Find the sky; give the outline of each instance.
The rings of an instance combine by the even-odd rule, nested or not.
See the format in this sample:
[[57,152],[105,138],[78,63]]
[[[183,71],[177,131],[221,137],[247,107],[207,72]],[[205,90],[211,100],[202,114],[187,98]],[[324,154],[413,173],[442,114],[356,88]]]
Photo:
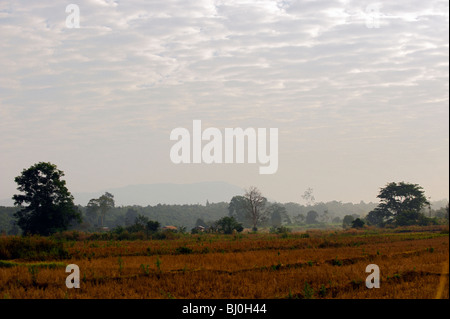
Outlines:
[[[223,181],[245,188],[256,185],[266,197],[282,202],[303,202],[302,196],[306,189],[313,188],[315,201],[376,202],[380,188],[391,182],[402,181],[419,184],[433,201],[449,198],[449,72],[449,1],[392,1],[200,0],[192,1],[162,0],[152,1],[72,0],[79,7],[79,28],[75,28],[65,1],[2,1],[0,9],[0,200],[17,193],[15,179],[25,168],[42,161],[55,163],[64,174],[70,192],[90,192],[136,184],[173,183],[179,184],[212,181]],[[259,164],[174,164],[170,158],[170,132],[179,126],[192,131],[193,120],[202,120],[202,128],[278,128],[278,170],[273,174],[259,175]]]

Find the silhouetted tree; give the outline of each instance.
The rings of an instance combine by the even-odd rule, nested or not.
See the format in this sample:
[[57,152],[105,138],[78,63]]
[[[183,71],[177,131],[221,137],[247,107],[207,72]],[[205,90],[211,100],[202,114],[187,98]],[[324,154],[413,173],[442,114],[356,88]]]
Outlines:
[[355,219],[355,217],[351,215],[345,215],[343,219],[343,228],[349,227],[351,224]]
[[91,199],[87,205],[88,209],[91,213],[90,214],[97,217],[99,212],[101,221],[100,223],[103,228],[104,224],[104,219],[107,212],[115,206],[114,197],[111,193],[107,192],[105,192],[105,194],[101,196],[97,199]]
[[364,221],[359,218],[356,218],[356,219],[352,221],[352,228],[362,228],[364,225],[365,224]]
[[381,203],[377,207],[379,212],[384,212],[385,215],[391,216],[397,225],[407,225],[418,224],[424,220],[422,212],[422,209],[430,206],[430,202],[426,198],[422,189],[418,184],[414,184],[402,182],[397,183],[393,182],[388,184],[383,188],[381,188],[379,195],[376,197],[380,198]]
[[248,204],[247,199],[243,196],[234,196],[231,200],[228,206],[228,210],[229,214],[230,217],[234,217],[237,221],[248,226],[250,223],[249,224]]
[[271,225],[275,227],[279,227],[284,223],[291,224],[291,220],[287,213],[286,208],[278,203],[274,203],[267,208],[267,213],[270,217],[271,221]]
[[317,219],[319,215],[316,211],[312,210],[310,212],[309,210],[306,216],[306,224],[314,224],[318,223]]
[[34,234],[45,235],[49,235],[58,231],[66,230],[72,222],[82,223],[81,215],[77,208],[73,202],[74,198],[65,186],[66,182],[62,179],[64,172],[58,169],[57,166],[48,162],[40,162],[22,171],[21,175],[15,178],[15,182],[19,185],[17,189],[24,194],[18,194],[13,196],[14,204],[22,209],[14,214],[17,219],[17,224],[23,231],[25,235]]
[[125,225],[128,226],[132,224],[135,220],[138,215],[137,209],[129,208],[126,213],[125,216]]

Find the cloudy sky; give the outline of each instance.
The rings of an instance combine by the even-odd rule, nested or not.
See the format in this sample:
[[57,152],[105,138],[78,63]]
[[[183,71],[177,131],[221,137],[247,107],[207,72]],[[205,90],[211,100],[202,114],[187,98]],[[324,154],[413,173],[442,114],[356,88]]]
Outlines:
[[[80,8],[80,28],[68,28],[66,8],[70,1],[40,1],[0,1],[0,199],[9,198],[17,191],[14,179],[23,169],[41,161],[50,161],[64,171],[70,192],[88,192],[136,184],[224,181],[241,187],[258,186],[266,197],[282,202],[302,202],[301,196],[308,187],[313,188],[316,201],[376,201],[379,188],[394,180],[420,184],[432,201],[449,197],[449,137],[448,82],[449,36],[448,1],[396,1],[198,0],[192,1],[170,0],[140,1],[86,0],[72,1]],[[171,130],[177,127],[192,129],[193,119],[202,120],[203,127],[230,128],[279,128],[279,168],[275,175],[259,175],[258,164],[173,164],[168,154],[174,142],[169,139]]]

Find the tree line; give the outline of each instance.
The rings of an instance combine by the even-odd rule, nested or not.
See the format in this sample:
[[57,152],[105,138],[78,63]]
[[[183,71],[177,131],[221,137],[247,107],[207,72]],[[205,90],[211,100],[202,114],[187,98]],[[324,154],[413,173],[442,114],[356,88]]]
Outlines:
[[363,227],[369,225],[380,227],[448,223],[448,207],[433,210],[420,185],[401,182],[392,182],[381,188],[378,196],[380,203],[359,204],[343,203],[335,201],[327,203],[316,203],[311,189],[308,189],[302,197],[308,205],[301,205],[297,203],[277,203],[269,202],[259,189],[253,186],[247,189],[244,195],[232,197],[229,203],[206,203],[206,205],[184,205],[124,206],[116,207],[113,194],[107,192],[98,198],[91,199],[86,206],[77,206],[63,179],[64,173],[51,163],[41,162],[23,170],[14,180],[18,185],[17,189],[20,193],[13,196],[15,207],[0,207],[0,233],[29,235],[36,234],[47,236],[57,232],[72,229],[90,232],[100,231],[129,232],[142,232],[148,235],[157,232],[162,225],[175,225],[180,230],[204,231],[205,230],[229,233],[247,228],[257,232],[260,227],[276,229],[283,227],[302,226],[324,227],[328,225],[339,225],[343,227]]

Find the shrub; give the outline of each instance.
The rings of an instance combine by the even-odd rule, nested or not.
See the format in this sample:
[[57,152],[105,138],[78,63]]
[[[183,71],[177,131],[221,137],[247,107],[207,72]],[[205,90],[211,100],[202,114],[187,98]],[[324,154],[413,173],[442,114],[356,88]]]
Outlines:
[[18,266],[18,264],[13,262],[6,261],[0,260],[0,268],[10,268]]
[[17,259],[40,260],[44,260],[48,258],[53,259],[66,259],[70,257],[68,251],[64,248],[62,243],[46,238],[38,236],[23,237],[11,236],[13,237],[0,238],[0,259]]
[[357,218],[351,222],[352,226],[352,228],[361,228],[365,225],[364,221],[359,218]]
[[319,290],[319,296],[323,298],[327,295],[327,290],[325,286],[325,285],[322,284]]
[[281,234],[286,234],[291,232],[291,231],[288,227],[282,226],[278,226],[280,227],[271,227],[270,229],[270,233]]
[[180,237],[179,234],[176,233],[170,230],[163,230],[165,231],[160,231],[153,234],[151,236],[152,239],[165,240],[175,239]]
[[179,247],[176,249],[176,253],[181,254],[190,254],[194,251],[190,248],[185,246],[181,246],[183,247]]
[[318,248],[337,248],[343,246],[343,244],[338,242],[332,242],[325,239],[323,242],[318,245]]
[[241,223],[237,222],[234,218],[235,217],[229,217],[227,216],[220,219],[215,223],[219,231],[221,231],[225,234],[232,234],[234,230],[238,232],[242,232],[243,231],[243,227]]
[[76,241],[82,240],[86,239],[87,236],[86,233],[75,230],[71,231],[64,231],[56,233],[51,236],[51,238],[57,240]]
[[337,256],[336,258],[332,260],[332,265],[335,266],[341,266],[343,265],[343,261],[337,259]]
[[313,299],[314,297],[314,290],[310,285],[309,283],[305,282],[304,288],[303,291],[303,295],[304,299]]
[[149,269],[150,266],[147,263],[146,265],[142,264],[140,266],[143,271],[145,275],[149,275],[150,271],[150,267]]

